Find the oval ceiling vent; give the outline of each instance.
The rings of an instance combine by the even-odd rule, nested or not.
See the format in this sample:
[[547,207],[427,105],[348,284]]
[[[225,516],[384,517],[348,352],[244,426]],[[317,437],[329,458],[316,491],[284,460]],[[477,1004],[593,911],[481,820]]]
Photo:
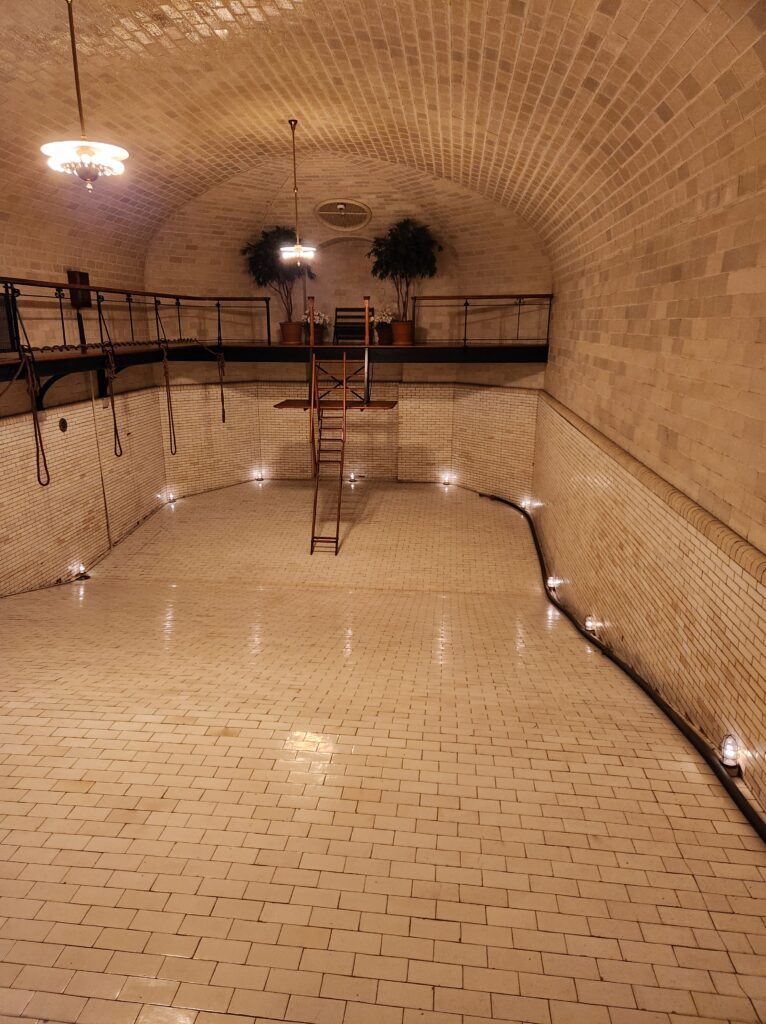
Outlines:
[[370,221],[372,213],[369,207],[359,201],[344,199],[324,201],[315,208],[316,216],[326,225],[337,231],[353,231],[362,228]]

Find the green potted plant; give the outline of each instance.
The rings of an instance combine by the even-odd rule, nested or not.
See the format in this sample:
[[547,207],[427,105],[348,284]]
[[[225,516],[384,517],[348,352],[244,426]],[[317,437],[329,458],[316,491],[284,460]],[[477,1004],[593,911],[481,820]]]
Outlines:
[[284,261],[280,253],[280,246],[295,244],[295,231],[289,227],[279,226],[262,230],[259,238],[250,241],[240,250],[246,261],[248,271],[258,286],[269,289],[276,293],[281,303],[285,319],[280,324],[282,344],[301,344],[303,339],[303,322],[293,320],[293,289],[296,281],[305,274],[312,279],[316,276],[310,268]]
[[395,315],[393,311],[387,307],[376,312],[371,319],[376,331],[378,345],[391,345],[393,341],[392,330],[392,324]]
[[436,240],[428,227],[411,218],[404,218],[391,226],[385,235],[375,237],[368,256],[372,261],[372,275],[382,280],[391,280],[395,286],[397,301],[397,313],[392,325],[393,345],[411,345],[414,340],[414,321],[408,319],[410,289],[414,280],[434,277],[437,271],[436,255],[442,248]]

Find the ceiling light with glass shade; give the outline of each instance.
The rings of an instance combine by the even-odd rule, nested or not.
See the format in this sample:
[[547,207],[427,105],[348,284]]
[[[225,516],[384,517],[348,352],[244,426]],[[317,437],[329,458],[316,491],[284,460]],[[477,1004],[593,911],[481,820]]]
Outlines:
[[124,161],[130,156],[124,148],[106,143],[89,140],[86,134],[77,52],[73,13],[73,0],[64,0],[67,6],[74,77],[81,133],[81,138],[77,140],[58,141],[47,143],[41,147],[41,151],[48,159],[48,166],[55,171],[75,175],[84,182],[88,192],[92,192],[94,183],[101,177],[119,175],[124,172]]
[[293,181],[295,228],[295,244],[280,247],[281,259],[288,261],[295,262],[299,265],[303,262],[307,262],[313,259],[316,253],[316,247],[309,245],[301,244],[299,229],[297,171],[295,133],[298,123],[297,119],[290,119],[288,123],[291,129],[292,137]]

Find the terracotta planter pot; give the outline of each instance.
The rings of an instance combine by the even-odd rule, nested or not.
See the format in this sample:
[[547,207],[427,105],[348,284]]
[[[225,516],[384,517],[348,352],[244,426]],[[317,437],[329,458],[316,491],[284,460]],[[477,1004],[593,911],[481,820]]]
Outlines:
[[380,345],[391,345],[393,342],[392,323],[380,323],[376,325],[377,343]]
[[[326,332],[326,325],[322,324],[314,324],[314,345],[320,345],[324,344]],[[307,322],[304,326],[304,344],[310,344],[310,326]]]
[[391,325],[393,337],[393,346],[411,346],[414,342],[414,321],[394,321]]
[[281,338],[282,345],[301,345],[303,342],[303,322],[280,322]]

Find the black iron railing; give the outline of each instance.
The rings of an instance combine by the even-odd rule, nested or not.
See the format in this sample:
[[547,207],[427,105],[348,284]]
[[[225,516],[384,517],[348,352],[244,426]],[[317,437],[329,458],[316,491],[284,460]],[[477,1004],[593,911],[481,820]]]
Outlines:
[[271,345],[270,298],[261,296],[197,296],[54,282],[2,277],[3,310],[0,316],[0,350],[19,351],[24,347],[52,351],[86,351],[91,346],[101,348],[105,343],[121,347],[171,343],[180,341],[216,345],[241,342]]
[[416,342],[444,345],[548,345],[553,294],[514,294],[466,295],[450,294],[446,295],[420,295],[412,298],[412,318],[415,322]]

